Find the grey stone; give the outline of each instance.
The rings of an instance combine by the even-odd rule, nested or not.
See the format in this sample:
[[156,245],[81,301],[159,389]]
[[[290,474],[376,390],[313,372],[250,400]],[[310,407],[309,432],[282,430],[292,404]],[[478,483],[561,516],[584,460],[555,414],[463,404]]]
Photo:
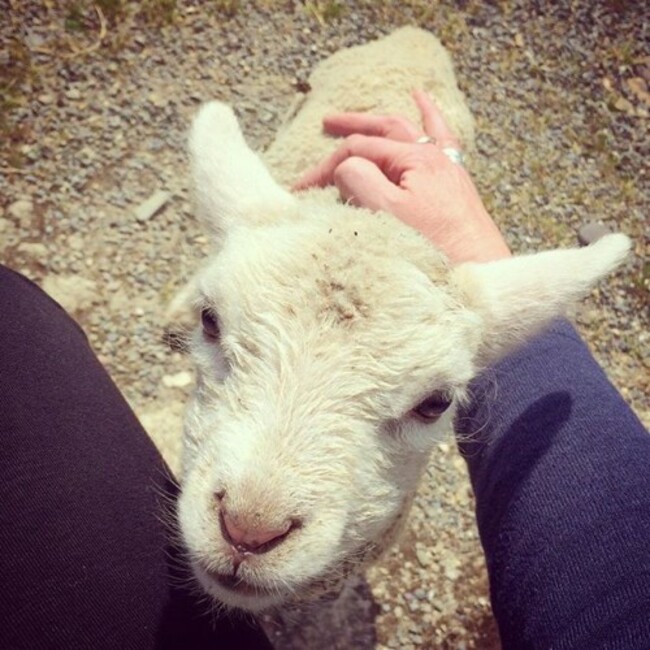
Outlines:
[[603,224],[599,222],[588,222],[580,227],[578,231],[578,240],[581,246],[585,246],[595,242],[604,236],[611,233],[611,230]]

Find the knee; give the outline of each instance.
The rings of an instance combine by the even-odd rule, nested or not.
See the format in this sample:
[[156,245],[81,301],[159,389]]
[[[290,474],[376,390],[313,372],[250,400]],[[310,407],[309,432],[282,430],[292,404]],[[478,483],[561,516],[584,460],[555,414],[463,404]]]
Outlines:
[[85,337],[84,333],[74,319],[66,312],[64,308],[37,285],[24,276],[0,264],[0,332],[4,341],[8,335],[27,335],[31,333],[35,336],[43,335],[45,332],[66,331]]

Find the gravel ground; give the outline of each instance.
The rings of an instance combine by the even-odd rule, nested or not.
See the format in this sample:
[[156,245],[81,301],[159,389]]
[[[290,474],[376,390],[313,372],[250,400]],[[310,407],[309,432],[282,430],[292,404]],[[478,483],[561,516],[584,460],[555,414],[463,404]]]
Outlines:
[[[516,252],[574,244],[579,226],[598,220],[633,237],[636,255],[617,276],[602,284],[572,315],[607,373],[646,424],[650,423],[648,296],[648,135],[650,67],[649,39],[650,9],[624,0],[541,3],[504,0],[497,2],[349,2],[195,1],[171,0],[146,0],[137,8],[118,0],[51,2],[0,0],[0,260],[43,285],[75,315],[100,357],[174,469],[178,467],[180,413],[193,380],[186,359],[160,344],[163,306],[205,253],[207,241],[192,220],[184,143],[190,117],[202,101],[216,97],[233,103],[253,144],[261,149],[268,144],[293,96],[316,62],[342,47],[371,40],[404,24],[417,24],[437,34],[454,57],[458,78],[477,120],[477,150],[468,163],[491,210]],[[268,619],[266,624],[278,647],[379,648],[499,648],[498,639],[490,612],[485,571],[473,519],[471,492],[462,461],[450,443],[435,453],[402,544],[345,595],[344,605],[310,616],[325,617],[333,638],[315,627]]]

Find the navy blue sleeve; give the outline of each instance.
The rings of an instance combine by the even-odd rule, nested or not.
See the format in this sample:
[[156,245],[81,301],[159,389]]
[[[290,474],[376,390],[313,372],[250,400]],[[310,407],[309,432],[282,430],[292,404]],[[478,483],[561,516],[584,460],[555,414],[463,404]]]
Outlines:
[[609,381],[573,328],[563,320],[477,379],[472,386],[473,404],[458,419],[461,449],[466,458],[476,499],[476,516],[488,566],[492,603],[504,648],[625,649],[650,648],[650,435]]

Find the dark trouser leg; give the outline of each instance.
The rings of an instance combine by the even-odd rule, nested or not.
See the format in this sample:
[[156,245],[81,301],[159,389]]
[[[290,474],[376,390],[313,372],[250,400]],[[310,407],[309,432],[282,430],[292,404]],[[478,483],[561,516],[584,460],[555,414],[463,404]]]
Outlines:
[[557,323],[552,330],[508,358],[474,384],[476,406],[459,418],[459,427],[464,434],[474,434],[475,442],[460,444],[466,457],[477,501],[477,519],[490,573],[491,594],[504,648],[602,649],[650,649],[650,436],[616,391],[572,328],[566,323]]
[[202,598],[188,586],[189,574],[167,528],[160,522],[163,494],[173,500],[177,494],[160,456],[89,347],[82,332],[60,307],[24,278],[0,266],[0,648],[102,649],[199,648],[268,648],[268,641],[252,621],[235,617],[215,618]]

